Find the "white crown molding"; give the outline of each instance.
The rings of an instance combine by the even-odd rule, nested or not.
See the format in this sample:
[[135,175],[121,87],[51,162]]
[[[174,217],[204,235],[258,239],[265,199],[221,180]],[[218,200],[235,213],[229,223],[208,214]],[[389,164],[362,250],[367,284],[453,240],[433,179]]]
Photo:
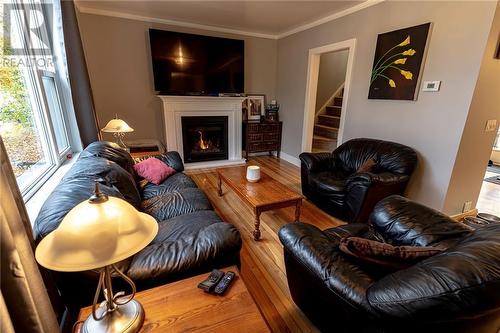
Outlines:
[[89,14],[113,17],[162,24],[190,28],[226,33],[261,38],[277,40],[298,33],[351,14],[386,1],[387,0],[368,0],[362,3],[344,10],[322,18],[317,20],[297,27],[278,34],[268,34],[256,32],[234,29],[201,24],[192,23],[188,22],[150,17],[115,11],[105,10],[82,6],[80,2],[74,2],[78,11],[85,14]]
[[86,7],[76,2],[76,6],[79,12],[86,14],[90,14],[120,18],[146,22],[162,24],[182,27],[198,29],[246,36],[270,39],[277,39],[277,35],[260,33],[228,28],[193,23],[181,21],[157,18],[132,14],[121,12]]
[[336,13],[330,15],[309,23],[305,24],[282,33],[277,35],[277,39],[285,38],[289,36],[312,28],[320,25],[337,19],[351,14],[370,7],[376,5],[385,1],[386,0],[368,0],[364,2]]

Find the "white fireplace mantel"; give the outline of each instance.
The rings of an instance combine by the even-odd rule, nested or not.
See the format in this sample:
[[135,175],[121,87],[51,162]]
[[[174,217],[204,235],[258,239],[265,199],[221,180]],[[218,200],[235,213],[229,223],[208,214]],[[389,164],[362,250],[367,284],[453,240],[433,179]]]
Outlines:
[[186,169],[214,167],[241,164],[246,161],[242,158],[242,103],[245,97],[219,97],[197,96],[174,96],[160,95],[163,105],[164,126],[167,149],[169,151],[178,151],[184,160],[183,151],[182,128],[181,118],[192,116],[228,116],[228,159],[224,160],[190,163],[185,164]]

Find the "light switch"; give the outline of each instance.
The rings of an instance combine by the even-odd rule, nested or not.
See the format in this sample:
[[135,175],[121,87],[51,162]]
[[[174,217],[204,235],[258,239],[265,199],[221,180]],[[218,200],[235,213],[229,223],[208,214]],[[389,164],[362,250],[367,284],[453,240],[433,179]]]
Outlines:
[[435,92],[439,91],[440,87],[441,81],[424,81],[422,91],[431,92]]
[[488,132],[495,131],[497,127],[497,121],[496,119],[492,119],[487,121],[485,129],[485,132]]

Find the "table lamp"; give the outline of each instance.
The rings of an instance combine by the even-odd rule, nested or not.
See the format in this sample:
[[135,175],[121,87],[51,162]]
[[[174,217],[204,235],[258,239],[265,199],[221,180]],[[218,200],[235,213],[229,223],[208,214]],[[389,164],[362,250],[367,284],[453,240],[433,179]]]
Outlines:
[[124,148],[127,148],[123,140],[125,133],[129,133],[134,131],[134,129],[129,126],[126,122],[116,116],[115,117],[115,118],[109,121],[104,128],[101,129],[102,132],[111,133],[112,133],[114,138],[115,138],[115,142]]
[[[144,321],[144,310],[141,304],[133,299],[136,289],[133,281],[117,268],[115,264],[137,253],[151,242],[158,232],[158,224],[152,216],[138,211],[126,201],[115,197],[109,197],[100,191],[97,181],[94,194],[87,200],[82,202],[73,208],[64,218],[59,227],[42,239],[36,250],[35,256],[39,264],[51,270],[67,272],[71,272],[100,269],[100,274],[92,308],[92,314],[85,320],[81,332],[138,332]],[[132,287],[132,293],[126,297],[123,292],[113,293],[111,278],[114,271]],[[98,305],[98,300],[102,289],[105,301]]]

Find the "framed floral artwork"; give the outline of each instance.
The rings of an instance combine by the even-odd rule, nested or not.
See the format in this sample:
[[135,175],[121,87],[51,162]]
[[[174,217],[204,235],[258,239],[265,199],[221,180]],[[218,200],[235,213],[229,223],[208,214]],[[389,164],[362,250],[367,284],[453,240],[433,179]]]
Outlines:
[[422,64],[425,57],[428,41],[430,34],[431,23],[428,23],[420,25],[389,32],[378,35],[371,77],[368,99],[409,100],[416,100],[418,92],[420,75],[423,68]]

